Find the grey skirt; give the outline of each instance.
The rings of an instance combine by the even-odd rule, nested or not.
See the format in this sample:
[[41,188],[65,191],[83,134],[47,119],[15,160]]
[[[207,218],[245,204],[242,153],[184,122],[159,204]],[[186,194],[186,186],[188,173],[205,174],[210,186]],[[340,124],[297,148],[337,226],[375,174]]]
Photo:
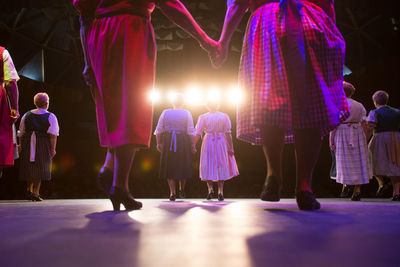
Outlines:
[[400,154],[400,132],[383,132],[379,133],[375,133],[371,140],[369,144],[369,149],[371,156],[372,162],[373,174],[377,176],[400,176],[400,166],[398,162]]

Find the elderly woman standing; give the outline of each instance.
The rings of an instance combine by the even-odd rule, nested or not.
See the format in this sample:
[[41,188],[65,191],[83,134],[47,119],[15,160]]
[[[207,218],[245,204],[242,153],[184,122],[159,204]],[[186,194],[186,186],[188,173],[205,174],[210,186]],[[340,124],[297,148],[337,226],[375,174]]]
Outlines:
[[373,94],[372,99],[376,108],[375,110],[370,111],[367,119],[368,123],[373,129],[373,136],[369,144],[369,149],[372,156],[372,164],[373,174],[376,178],[379,184],[377,195],[384,189],[384,176],[390,177],[393,187],[393,201],[400,201],[400,195],[399,191],[400,187],[400,110],[392,107],[388,106],[389,94],[384,91],[378,91]]
[[194,138],[195,132],[191,113],[183,108],[184,104],[184,96],[181,94],[176,94],[172,101],[173,109],[165,109],[160,116],[155,132],[157,143],[157,149],[161,154],[160,170],[159,175],[161,179],[167,179],[169,184],[170,192],[169,200],[174,202],[177,196],[176,193],[175,182],[179,181],[179,191],[178,198],[185,198],[184,187],[185,189],[186,180],[192,177],[192,173],[191,152],[195,152],[194,145]]
[[335,14],[332,0],[227,0],[228,7],[220,40],[221,54],[213,58],[214,65],[219,66],[227,57],[230,39],[233,33],[246,11],[251,12],[243,42],[239,74],[239,86],[245,90],[247,101],[238,107],[237,126],[237,135],[239,139],[263,146],[268,172],[260,199],[267,201],[279,201],[282,181],[282,161],[283,145],[285,141],[290,141],[293,133],[296,153],[296,200],[299,208],[308,210],[319,209],[320,205],[313,194],[311,188],[312,173],[320,151],[321,137],[327,134],[348,117],[348,106],[343,90],[344,39],[335,25]]
[[110,197],[114,210],[120,210],[120,204],[124,205],[126,210],[133,210],[142,208],[142,203],[134,199],[129,191],[128,180],[135,153],[141,148],[149,148],[152,129],[152,104],[147,99],[148,90],[152,89],[154,83],[156,52],[156,47],[153,29],[151,22],[151,14],[156,6],[172,21],[181,27],[198,41],[202,47],[211,51],[216,45],[197,24],[181,2],[177,0],[73,0],[74,5],[81,15],[81,38],[86,64],[84,76],[88,84],[93,87],[96,108],[100,145],[109,148],[114,160],[113,186],[110,192]]
[[34,96],[34,103],[36,108],[24,114],[21,120],[18,134],[20,141],[18,147],[21,153],[20,160],[20,167],[19,174],[20,180],[27,181],[27,190],[29,195],[29,199],[33,201],[42,201],[43,199],[40,195],[39,190],[40,192],[41,181],[51,179],[52,158],[56,155],[56,147],[57,137],[59,134],[59,126],[56,116],[52,113],[47,111],[49,104],[49,96],[45,93],[39,93]]
[[354,185],[354,190],[350,200],[354,201],[360,201],[360,194],[361,184],[367,184],[372,177],[372,172],[368,149],[366,136],[364,131],[365,127],[366,111],[362,104],[352,99],[351,98],[355,91],[354,85],[344,82],[344,89],[350,110],[350,116],[334,130],[330,134],[330,148],[334,151],[336,160],[336,176],[331,178],[343,185],[342,189],[342,193],[346,191],[346,187],[350,185]]

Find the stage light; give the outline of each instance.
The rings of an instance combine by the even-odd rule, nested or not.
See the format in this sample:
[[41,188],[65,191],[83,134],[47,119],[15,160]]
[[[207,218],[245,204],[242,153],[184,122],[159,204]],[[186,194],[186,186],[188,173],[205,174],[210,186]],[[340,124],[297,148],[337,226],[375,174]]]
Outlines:
[[177,92],[176,91],[171,89],[168,93],[168,96],[167,96],[170,103],[173,103],[177,96]]
[[219,102],[221,98],[220,88],[219,90],[218,88],[214,86],[210,88],[207,95],[207,101],[214,101]]
[[244,92],[239,87],[235,86],[231,86],[228,92],[227,98],[230,103],[235,105],[239,104],[243,101],[245,96],[244,97]]
[[190,84],[192,85],[187,86],[187,89],[185,93],[185,100],[186,104],[194,106],[197,105],[201,105],[203,102],[203,96],[199,86],[194,84]]
[[160,101],[161,97],[161,93],[156,89],[153,89],[149,92],[148,96],[150,101],[154,103],[156,103]]

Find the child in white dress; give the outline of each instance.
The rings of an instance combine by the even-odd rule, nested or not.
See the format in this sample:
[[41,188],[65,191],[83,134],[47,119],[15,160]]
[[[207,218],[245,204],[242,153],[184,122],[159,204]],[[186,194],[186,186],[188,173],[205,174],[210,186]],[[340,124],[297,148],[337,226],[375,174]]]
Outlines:
[[207,182],[208,190],[207,200],[209,200],[214,197],[213,186],[213,182],[218,182],[218,201],[224,201],[223,190],[224,181],[236,176],[239,174],[234,154],[231,132],[231,123],[228,115],[218,111],[220,105],[216,102],[210,102],[206,104],[209,112],[199,116],[196,127],[195,145],[203,133],[205,133],[202,143],[201,150],[199,171],[201,180]]

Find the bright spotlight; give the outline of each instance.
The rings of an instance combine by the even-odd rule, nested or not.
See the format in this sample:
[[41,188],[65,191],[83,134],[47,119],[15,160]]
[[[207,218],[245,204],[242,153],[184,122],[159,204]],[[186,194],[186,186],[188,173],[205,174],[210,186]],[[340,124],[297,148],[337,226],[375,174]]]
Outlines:
[[203,101],[203,98],[202,93],[199,86],[195,85],[191,85],[187,87],[187,90],[185,94],[186,102],[189,105],[201,105]]
[[148,96],[149,100],[153,102],[154,103],[159,102],[161,98],[161,94],[157,89],[153,89],[149,92]]
[[242,102],[245,96],[243,90],[242,90],[236,86],[232,86],[228,91],[228,96],[227,96],[230,103],[234,104],[238,104]]
[[168,92],[168,100],[172,103],[173,103],[177,96],[177,92],[172,90]]
[[218,88],[214,87],[213,87],[208,91],[207,100],[210,101],[218,101],[216,102],[220,101],[221,97],[220,90]]

